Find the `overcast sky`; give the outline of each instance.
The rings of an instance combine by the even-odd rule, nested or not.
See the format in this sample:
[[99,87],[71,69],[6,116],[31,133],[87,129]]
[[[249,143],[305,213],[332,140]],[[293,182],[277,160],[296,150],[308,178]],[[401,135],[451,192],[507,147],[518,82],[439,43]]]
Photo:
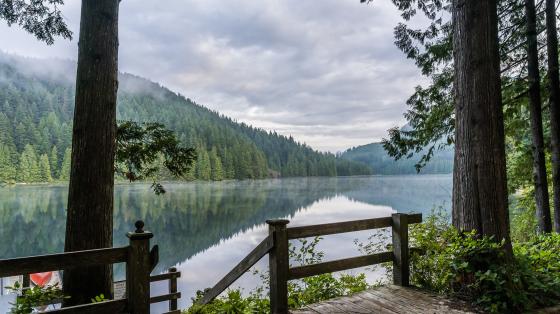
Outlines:
[[[120,4],[120,70],[149,78],[210,108],[251,125],[293,136],[319,150],[336,152],[350,147],[378,141],[385,136],[388,128],[402,125],[406,99],[423,79],[413,64],[393,45],[393,28],[400,20],[400,16],[389,0],[376,0],[373,5],[360,4],[358,0],[124,0]],[[55,45],[49,46],[39,42],[16,26],[10,28],[0,20],[0,49],[17,54],[38,57],[55,57],[76,59],[80,4],[80,0],[66,0],[63,11],[75,36],[73,42],[58,39]]]

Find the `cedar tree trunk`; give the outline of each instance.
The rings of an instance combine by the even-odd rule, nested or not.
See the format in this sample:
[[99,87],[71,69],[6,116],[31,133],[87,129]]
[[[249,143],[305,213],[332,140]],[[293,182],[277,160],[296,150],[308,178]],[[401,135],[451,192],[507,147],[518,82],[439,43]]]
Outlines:
[[[65,252],[112,247],[114,170],[114,164],[116,144],[116,102],[118,82],[118,16],[119,0],[82,0],[79,47],[72,145],[72,162],[70,178],[65,247]],[[72,297],[64,305],[91,303],[90,298],[103,293],[109,299],[112,295],[112,265],[109,266],[83,267],[64,271],[63,280],[63,290]]]
[[454,226],[465,231],[475,230],[482,235],[495,236],[496,240],[506,239],[506,250],[510,253],[509,226],[503,116],[501,96],[500,64],[498,48],[497,7],[496,0],[453,0],[452,4],[454,60],[455,73],[454,83],[456,123],[454,172],[453,179],[453,209],[452,218]]

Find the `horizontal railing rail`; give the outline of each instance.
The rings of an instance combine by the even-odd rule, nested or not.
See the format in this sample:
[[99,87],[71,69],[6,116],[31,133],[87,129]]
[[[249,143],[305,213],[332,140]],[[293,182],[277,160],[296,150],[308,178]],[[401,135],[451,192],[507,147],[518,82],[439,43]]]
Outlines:
[[303,278],[328,273],[346,270],[362,267],[383,263],[390,262],[393,260],[393,252],[384,252],[380,253],[336,260],[308,265],[293,267],[289,269],[288,280],[300,279]]
[[[382,217],[380,218],[366,219],[333,223],[312,225],[293,227],[287,228],[288,239],[294,239],[319,236],[352,232],[391,227],[393,222],[392,217]],[[422,214],[408,214],[409,224],[420,223],[422,220]]]
[[128,247],[122,247],[118,248],[111,248],[90,250],[70,252],[55,254],[27,257],[0,260],[0,277],[5,277],[14,276],[22,274],[34,273],[74,268],[77,267],[121,263],[127,261],[128,253]]
[[[274,220],[266,221],[269,225],[269,236],[265,239],[212,288],[206,290],[199,303],[206,304],[210,302],[224,291],[255,264],[265,255],[269,254],[270,294],[271,313],[288,313],[287,290],[287,280],[294,280],[316,275],[340,271],[384,263],[393,262],[393,282],[398,285],[409,286],[409,255],[413,248],[409,248],[408,241],[408,225],[422,222],[422,214],[405,214],[397,213],[390,217],[386,217],[303,226],[287,228],[288,220]],[[308,265],[290,267],[288,241],[294,239],[370,230],[381,228],[392,228],[392,245],[393,251],[329,261]]]
[[225,290],[263,257],[273,248],[273,236],[269,235],[252,251],[240,262],[226,275],[212,288],[206,291],[203,297],[200,301],[201,304],[207,304],[215,298]]
[[[180,314],[177,308],[177,300],[181,297],[181,293],[177,291],[177,279],[182,274],[174,268],[170,268],[168,273],[154,276],[149,276],[159,260],[159,252],[157,244],[149,251],[149,242],[154,234],[143,230],[144,223],[139,221],[135,223],[136,231],[128,233],[129,245],[125,247],[97,249],[27,257],[0,260],[0,277],[6,277],[24,275],[23,290],[28,289],[30,285],[29,275],[35,273],[58,270],[62,270],[95,265],[110,265],[125,262],[127,278],[124,282],[124,298],[51,310],[46,313],[117,313],[148,314],[150,310],[150,303],[169,301],[169,313]],[[150,282],[162,281],[169,280],[169,292],[163,295],[150,297]],[[62,300],[49,300],[48,304],[57,304]]]
[[44,313],[51,314],[84,314],[113,313],[118,314],[125,313],[129,313],[128,303],[126,299],[120,299],[118,300],[112,300],[96,303],[82,305],[52,310],[46,312]]

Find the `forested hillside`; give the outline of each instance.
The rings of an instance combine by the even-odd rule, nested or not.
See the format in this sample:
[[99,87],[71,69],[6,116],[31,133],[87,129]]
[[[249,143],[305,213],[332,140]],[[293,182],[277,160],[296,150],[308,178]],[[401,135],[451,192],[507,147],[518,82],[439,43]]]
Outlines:
[[[364,164],[336,158],[333,154],[321,153],[290,138],[235,122],[157,84],[131,74],[121,74],[118,99],[118,119],[144,122],[159,122],[175,132],[185,145],[196,148],[199,160],[184,179],[193,180],[249,179],[276,176],[325,176],[371,174],[371,170]],[[0,182],[48,182],[54,180],[67,180],[69,175],[74,92],[74,63],[69,61],[32,59],[0,54]]]
[[[415,166],[418,162],[422,154],[418,154],[411,158],[403,158],[396,160],[388,154],[384,148],[382,143],[373,143],[356,147],[349,149],[340,155],[340,158],[363,163],[369,165],[375,174],[410,174],[417,173]],[[452,147],[441,151],[436,151],[428,163],[421,169],[420,173],[425,174],[434,174],[451,173],[453,170],[453,160],[454,156]]]

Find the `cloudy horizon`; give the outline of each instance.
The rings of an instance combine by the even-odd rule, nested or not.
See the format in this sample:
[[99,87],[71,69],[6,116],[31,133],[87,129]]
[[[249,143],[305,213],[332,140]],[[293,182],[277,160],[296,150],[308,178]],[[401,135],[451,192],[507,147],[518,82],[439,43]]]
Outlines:
[[[159,0],[125,0],[120,4],[119,49],[119,70],[141,76],[156,82],[197,102],[241,122],[289,136],[318,150],[335,152],[377,141],[386,136],[388,128],[404,125],[405,102],[416,86],[424,81],[416,67],[393,44],[393,28],[401,20],[398,12],[389,1],[377,1],[372,5],[360,4],[360,0],[322,0],[320,6],[312,0],[269,0],[264,6],[261,1],[237,0],[222,2],[215,0],[167,0],[164,7]],[[47,58],[76,59],[79,26],[80,0],[66,0],[63,11],[70,29],[74,32],[74,39],[69,41],[58,38],[53,46],[47,46],[16,26],[8,27],[4,21],[0,22],[0,50],[30,57]]]

